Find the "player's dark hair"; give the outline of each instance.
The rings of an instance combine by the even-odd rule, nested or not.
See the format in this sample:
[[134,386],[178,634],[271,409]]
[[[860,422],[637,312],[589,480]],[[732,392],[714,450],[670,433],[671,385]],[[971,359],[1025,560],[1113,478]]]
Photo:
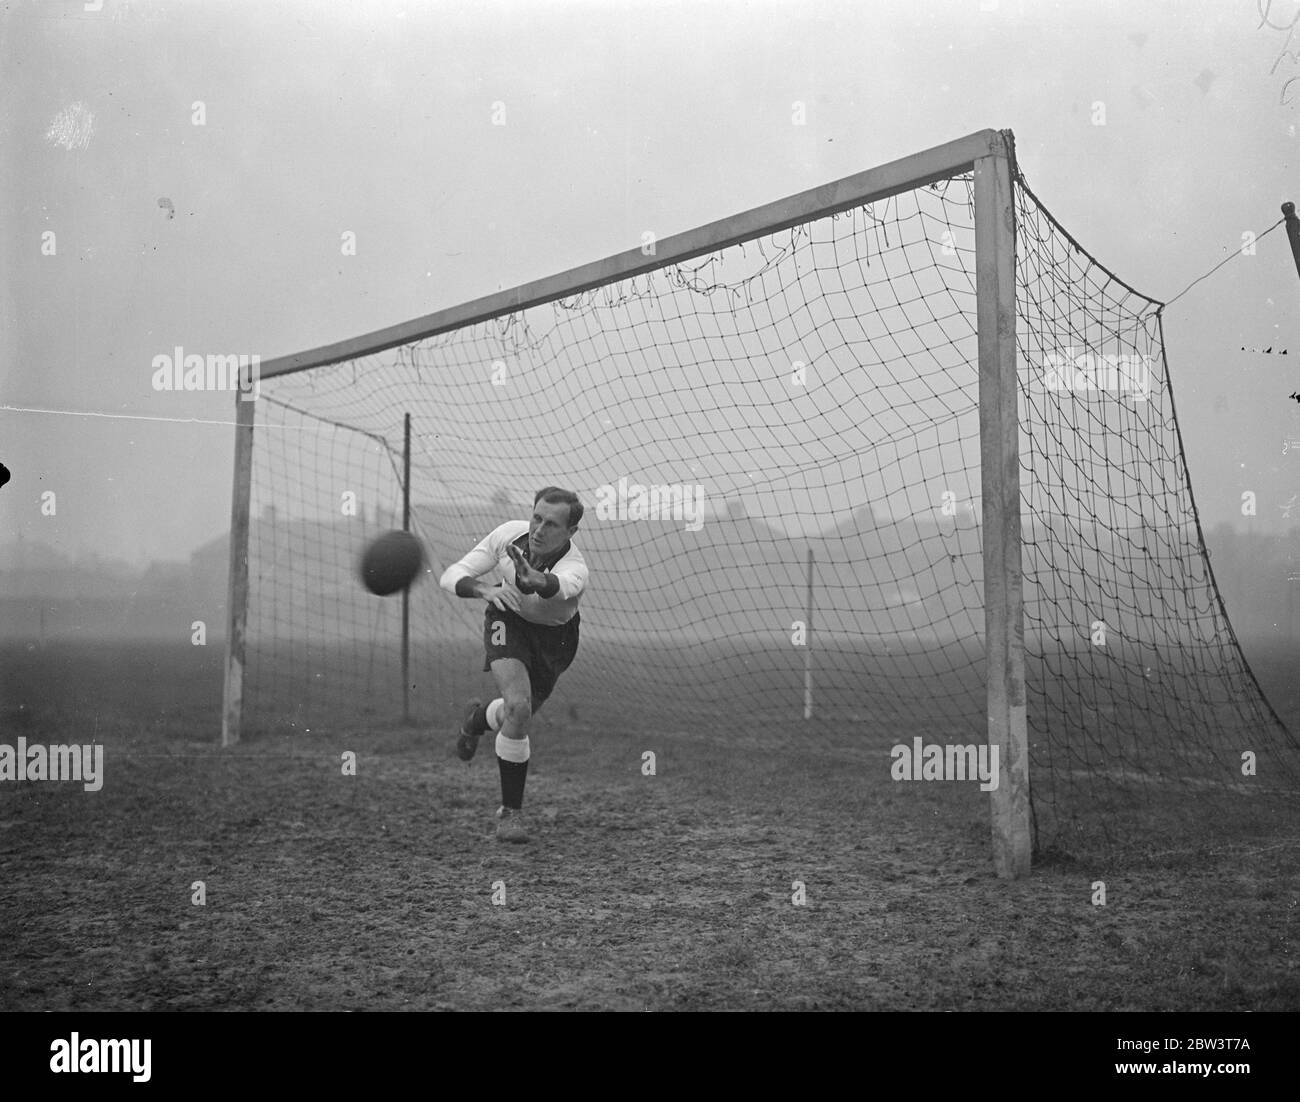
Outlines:
[[573,527],[579,524],[584,512],[584,506],[574,493],[556,486],[548,486],[538,491],[534,500],[534,505],[543,500],[549,504],[565,503],[568,507],[568,527]]

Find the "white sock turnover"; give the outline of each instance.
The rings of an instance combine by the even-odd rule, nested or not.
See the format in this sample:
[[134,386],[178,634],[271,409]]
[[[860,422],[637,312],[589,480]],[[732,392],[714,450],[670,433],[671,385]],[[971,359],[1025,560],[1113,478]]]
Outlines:
[[498,732],[496,739],[495,748],[497,756],[506,761],[518,763],[528,762],[530,756],[530,743],[527,735],[522,739],[511,739]]

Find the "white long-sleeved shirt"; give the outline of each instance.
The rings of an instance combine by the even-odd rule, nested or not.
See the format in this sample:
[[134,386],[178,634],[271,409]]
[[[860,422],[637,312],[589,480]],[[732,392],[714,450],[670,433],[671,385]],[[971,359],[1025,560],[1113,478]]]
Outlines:
[[[559,582],[559,591],[549,599],[521,592],[520,617],[535,624],[558,625],[566,623],[577,613],[579,600],[587,585],[588,569],[581,553],[570,540],[567,548],[554,563],[547,560],[538,568],[555,575]],[[462,577],[480,578],[495,568],[503,580],[510,584],[515,583],[515,566],[505,549],[512,543],[527,557],[529,521],[507,521],[491,532],[463,558],[446,569],[440,579],[440,587],[454,594],[457,581]]]

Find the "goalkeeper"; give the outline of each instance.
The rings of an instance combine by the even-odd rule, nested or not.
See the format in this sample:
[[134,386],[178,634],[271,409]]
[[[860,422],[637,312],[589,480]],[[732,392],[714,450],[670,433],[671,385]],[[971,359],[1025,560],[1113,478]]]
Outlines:
[[[579,644],[579,602],[589,575],[583,556],[572,542],[584,510],[576,495],[553,485],[537,492],[531,521],[509,521],[497,527],[464,557],[441,574],[440,586],[460,597],[487,600],[484,619],[485,665],[494,675],[500,695],[485,706],[478,697],[468,702],[456,745],[458,756],[467,763],[474,757],[480,737],[489,730],[496,732],[495,747],[500,775],[502,803],[497,815],[496,837],[499,841],[521,843],[529,841],[521,810],[530,753],[528,730],[530,718],[551,694],[559,676],[572,662]],[[495,568],[500,578],[492,583],[478,580]]]

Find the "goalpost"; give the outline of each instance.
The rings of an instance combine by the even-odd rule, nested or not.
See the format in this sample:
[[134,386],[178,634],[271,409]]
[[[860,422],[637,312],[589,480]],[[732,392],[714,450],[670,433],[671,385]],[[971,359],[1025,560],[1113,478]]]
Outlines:
[[[1110,275],[1058,226],[1023,184],[1010,132],[986,130],[808,191],[558,274],[363,336],[263,363],[259,400],[238,403],[222,745],[250,726],[387,723],[410,692],[417,715],[451,714],[479,632],[472,614],[439,602],[435,575],[500,520],[526,513],[533,491],[550,482],[576,489],[587,508],[580,537],[599,579],[584,601],[583,635],[604,640],[603,665],[566,675],[570,716],[692,726],[743,718],[753,738],[789,739],[816,722],[879,751],[898,741],[973,738],[999,749],[1000,783],[989,792],[996,873],[1023,876],[1035,849],[1132,831],[1132,810],[1211,785],[1235,799],[1229,719],[1289,778],[1295,744],[1259,692],[1219,603],[1192,501],[1163,360],[1159,306]],[[411,591],[411,614],[359,593],[352,574],[360,545],[405,517],[430,550],[432,578]],[[1146,362],[1156,394],[1079,395],[1075,354]],[[814,544],[817,548],[817,708],[810,702]],[[1027,684],[1027,619],[1035,679]]]

